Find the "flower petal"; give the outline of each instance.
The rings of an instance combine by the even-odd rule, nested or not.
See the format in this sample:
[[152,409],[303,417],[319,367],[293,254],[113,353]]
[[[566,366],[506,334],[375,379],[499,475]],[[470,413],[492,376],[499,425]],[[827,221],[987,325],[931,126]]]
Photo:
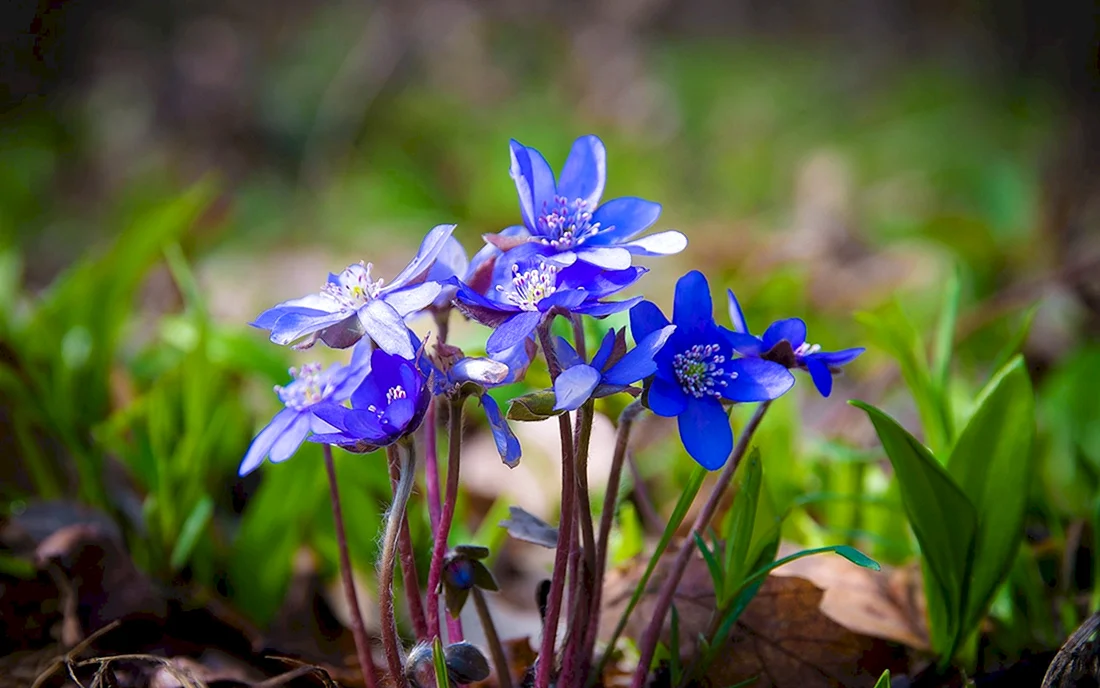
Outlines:
[[649,301],[643,301],[631,308],[629,315],[631,333],[636,343],[640,343],[644,339],[653,333],[669,325],[669,321],[655,304]]
[[[613,329],[607,332],[601,342],[600,346],[595,354],[592,358],[592,367],[602,372],[614,349],[616,338],[616,331]],[[564,363],[562,367],[566,367]]]
[[860,355],[865,352],[865,348],[860,347],[841,350],[836,352],[820,352],[806,356],[806,358],[814,358],[830,367],[839,367],[847,364],[854,360]]
[[299,413],[279,436],[272,446],[269,455],[270,460],[274,463],[282,462],[292,457],[300,447],[302,443],[310,433],[310,413]]
[[833,381],[832,373],[827,365],[815,357],[809,356],[803,358],[803,363],[806,369],[810,374],[813,382],[820,394],[824,397],[828,397],[831,392]]
[[575,141],[564,165],[557,186],[557,194],[569,200],[580,199],[589,204],[590,208],[595,208],[603,192],[606,179],[606,150],[601,140],[592,134],[579,138]]
[[472,381],[484,387],[490,387],[504,383],[510,373],[510,369],[506,363],[488,358],[472,358],[468,357],[462,359],[455,364],[451,371],[452,378],[457,381]]
[[610,200],[599,206],[593,214],[592,222],[600,224],[601,231],[588,241],[593,245],[612,245],[626,241],[648,228],[657,220],[661,212],[661,204],[635,197],[622,197]]
[[689,399],[678,384],[659,376],[654,378],[653,382],[648,392],[647,404],[654,414],[666,417],[672,417],[677,416],[685,410]]
[[401,316],[407,316],[431,305],[442,290],[442,285],[437,282],[423,282],[423,283],[403,289],[396,290],[385,294],[382,298],[388,304]]
[[732,327],[734,333],[749,334],[749,330],[741,307],[732,289],[727,289],[729,315]]
[[275,443],[297,416],[299,412],[285,407],[275,415],[269,424],[262,429],[254,439],[240,465],[238,474],[242,477],[250,473],[260,466],[264,459],[270,452]]
[[773,322],[762,335],[762,350],[765,352],[769,351],[778,343],[785,340],[795,349],[805,343],[807,330],[805,322],[798,318],[791,318]]
[[395,277],[391,281],[384,291],[395,290],[408,285],[423,282],[440,252],[444,249],[456,226],[457,225],[438,225],[428,232],[421,244],[413,260]]
[[486,342],[486,352],[491,356],[522,343],[524,339],[534,331],[541,319],[543,314],[537,311],[522,311],[504,321],[495,329]]
[[623,248],[615,247],[594,247],[592,248],[583,248],[575,252],[577,259],[608,270],[621,270],[631,267],[631,252]]
[[521,448],[518,440],[503,416],[497,403],[489,394],[483,394],[480,399],[490,426],[496,447],[503,462],[508,466],[513,468],[519,463],[521,456]]
[[721,468],[726,462],[733,449],[733,434],[726,411],[718,400],[708,395],[701,398],[689,398],[685,411],[678,416],[678,428],[683,445],[693,459],[706,469],[712,471]]
[[760,339],[748,333],[732,332],[724,328],[720,328],[724,337],[733,349],[744,356],[755,357],[759,357],[764,353]]
[[359,318],[365,331],[381,350],[408,359],[414,358],[415,354],[407,328],[401,315],[391,306],[383,300],[373,299],[359,310]]
[[584,362],[570,343],[564,338],[556,335],[552,340],[555,357],[556,356],[560,365],[564,369],[583,364]]
[[709,328],[714,326],[711,297],[707,280],[701,272],[693,270],[681,277],[677,282],[674,295],[673,322],[677,327],[680,334],[686,335],[694,333],[703,333]]
[[552,294],[541,299],[537,304],[539,311],[546,312],[552,308],[558,306],[570,311],[584,303],[589,296],[588,292],[580,289],[560,289]]
[[311,294],[303,297],[286,301],[276,305],[260,313],[250,325],[262,329],[270,329],[279,318],[290,312],[310,313],[315,312],[335,312],[340,310],[338,304],[331,298],[321,294]]
[[536,222],[544,204],[552,201],[555,194],[555,180],[551,169],[541,154],[535,149],[526,147],[513,139],[510,143],[511,167],[510,173],[515,183],[520,202],[521,213],[525,224],[533,233],[537,228]]
[[669,325],[647,335],[635,348],[628,352],[608,371],[604,375],[603,383],[614,385],[628,385],[648,377],[656,372],[657,366],[654,357],[675,330],[675,326]]
[[284,312],[271,326],[270,341],[280,345],[287,345],[309,334],[314,333],[341,322],[349,317],[349,311],[326,312],[309,309],[299,309],[295,308]]
[[584,314],[592,317],[601,318],[630,309],[631,308],[642,301],[643,296],[637,296],[625,300],[613,302],[600,302],[590,301],[573,309],[573,312]]
[[733,402],[755,402],[771,400],[777,398],[788,391],[794,385],[794,377],[785,367],[777,363],[755,358],[744,358],[726,362],[725,369],[732,378],[722,390],[723,397]]
[[660,256],[677,254],[683,251],[687,246],[687,237],[682,233],[675,230],[669,230],[649,235],[620,245],[624,249],[635,255],[650,256]]
[[571,367],[561,372],[554,382],[555,403],[554,410],[565,410],[572,411],[577,409],[591,396],[592,392],[599,383],[601,376],[599,371],[590,366],[582,364]]

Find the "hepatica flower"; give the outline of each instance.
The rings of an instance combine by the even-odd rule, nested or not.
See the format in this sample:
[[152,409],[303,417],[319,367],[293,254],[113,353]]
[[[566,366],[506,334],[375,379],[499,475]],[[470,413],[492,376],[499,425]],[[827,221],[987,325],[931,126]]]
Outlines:
[[676,230],[664,231],[641,238],[635,238],[657,220],[662,209],[658,203],[634,197],[623,197],[600,203],[606,180],[606,150],[598,137],[589,135],[576,140],[557,181],[547,162],[537,150],[511,141],[511,174],[516,184],[525,230],[500,239],[501,247],[519,246],[508,251],[509,259],[514,261],[538,253],[563,266],[579,260],[608,269],[623,269],[631,265],[631,255],[653,256],[675,254],[687,246],[686,236]]
[[257,468],[267,456],[275,463],[284,461],[292,456],[311,433],[329,433],[333,427],[314,415],[313,410],[322,403],[339,403],[349,399],[369,371],[370,342],[363,342],[355,347],[350,365],[335,364],[323,369],[317,362],[290,369],[293,380],[285,386],[276,386],[275,391],[285,406],[254,439],[239,468],[239,475],[243,477]]
[[391,444],[415,431],[421,423],[431,397],[427,379],[415,361],[377,348],[371,354],[370,371],[355,390],[350,393],[351,409],[331,400],[313,407],[313,414],[331,425],[335,431],[311,436],[310,441],[337,445],[349,451],[366,452]]
[[[713,318],[711,297],[706,279],[700,272],[692,271],[680,278],[675,288],[673,318],[676,328],[655,357],[656,371],[648,390],[647,405],[657,415],[677,418],[681,440],[692,458],[709,470],[719,469],[725,463],[733,448],[733,436],[724,402],[757,402],[776,399],[790,389],[794,382],[793,375],[781,364],[757,358],[734,358],[734,349],[728,337],[731,331],[717,325]],[[642,302],[630,310],[630,324],[635,341],[642,341],[655,332],[669,325],[668,320],[652,302]]]
[[563,370],[554,381],[555,404],[554,410],[575,410],[591,397],[599,398],[622,391],[632,384],[654,374],[658,368],[653,357],[662,347],[675,329],[674,325],[668,325],[651,332],[639,341],[634,349],[626,351],[625,330],[611,331],[606,334],[590,363],[586,363],[566,340],[560,337],[555,338],[555,352]]
[[750,334],[741,308],[732,290],[728,290],[728,307],[734,331],[730,338],[735,349],[744,356],[753,357],[776,362],[788,368],[799,368],[809,372],[815,386],[822,396],[827,397],[831,394],[833,373],[852,361],[865,351],[864,347],[850,348],[834,352],[822,351],[820,345],[807,343],[807,328],[805,322],[798,318],[783,319],[772,323],[759,338]]
[[599,300],[624,289],[646,272],[644,268],[630,267],[620,270],[607,270],[585,263],[578,263],[564,268],[535,256],[510,265],[509,275],[496,280],[495,287],[482,295],[468,285],[457,281],[457,306],[469,317],[494,329],[486,344],[486,351],[491,356],[523,343],[552,308],[559,307],[571,313],[602,317],[627,309],[641,298],[605,303]]
[[454,225],[441,225],[432,229],[424,239],[415,257],[389,284],[372,276],[372,264],[359,263],[351,265],[339,274],[331,274],[320,293],[284,302],[261,313],[251,325],[270,331],[270,340],[284,346],[304,339],[299,348],[309,347],[319,338],[333,348],[345,348],[352,345],[366,334],[384,350],[412,358],[415,350],[405,336],[403,318],[432,304],[442,289],[439,283],[427,280],[429,271],[454,230]]

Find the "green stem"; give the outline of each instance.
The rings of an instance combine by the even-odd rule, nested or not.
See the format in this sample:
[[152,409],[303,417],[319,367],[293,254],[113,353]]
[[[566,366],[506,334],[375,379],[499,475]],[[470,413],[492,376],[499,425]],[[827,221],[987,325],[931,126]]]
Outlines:
[[398,543],[408,501],[414,481],[415,455],[411,452],[387,451],[392,468],[396,466],[399,478],[394,490],[394,498],[387,516],[379,574],[379,594],[381,633],[386,660],[394,682],[399,688],[403,688],[407,682],[404,676],[401,641],[399,636],[395,618],[393,585],[397,558]]
[[477,612],[480,619],[493,662],[499,688],[512,688],[512,682],[508,662],[494,624],[481,588],[475,587],[471,591]]

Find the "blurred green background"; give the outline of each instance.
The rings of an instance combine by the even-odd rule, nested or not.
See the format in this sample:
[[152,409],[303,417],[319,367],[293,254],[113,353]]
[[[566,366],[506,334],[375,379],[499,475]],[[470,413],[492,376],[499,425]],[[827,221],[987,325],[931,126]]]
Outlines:
[[[888,321],[929,346],[947,286],[957,275],[961,306],[951,361],[959,414],[1008,351],[1023,348],[1039,395],[1041,469],[1029,507],[1029,544],[996,611],[1005,623],[1004,651],[1057,644],[1095,589],[1100,481],[1100,343],[1100,258],[1094,17],[1083,4],[936,2],[931,4],[633,0],[523,4],[429,0],[398,4],[295,2],[40,3],[18,0],[4,7],[0,153],[0,506],[15,514],[33,499],[77,497],[118,517],[143,568],[223,594],[261,623],[277,615],[295,554],[306,543],[328,574],[336,555],[322,474],[312,446],[294,460],[242,482],[234,478],[239,459],[276,404],[269,390],[302,355],[278,349],[245,325],[262,307],[315,290],[326,273],[363,258],[393,274],[432,225],[453,222],[471,254],[481,237],[519,221],[514,187],[508,176],[508,139],[538,147],[558,169],[575,136],[594,132],[608,144],[608,197],[639,195],[665,205],[659,224],[688,234],[688,251],[650,265],[641,290],[666,307],[676,276],[702,268],[716,289],[735,288],[752,326],[799,314],[825,349],[868,345],[828,402],[815,398],[805,380],[780,404],[761,441],[772,496],[789,514],[785,534],[807,545],[851,541],[885,562],[904,563],[914,551],[871,428],[843,399],[856,396],[882,405],[915,431],[919,420],[889,344],[861,321]],[[344,456],[339,466],[349,499],[356,560],[369,572],[388,481],[376,462]],[[691,468],[669,439],[638,456],[660,510],[667,511]],[[489,537],[502,503],[471,499],[459,533]],[[458,342],[476,350],[485,332],[470,325],[455,333]]]

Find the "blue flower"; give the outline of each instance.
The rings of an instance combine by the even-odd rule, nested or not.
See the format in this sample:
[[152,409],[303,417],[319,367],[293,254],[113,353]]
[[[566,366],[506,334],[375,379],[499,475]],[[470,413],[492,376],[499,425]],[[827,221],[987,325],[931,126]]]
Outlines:
[[510,278],[483,295],[469,285],[455,280],[451,282],[458,287],[456,306],[468,317],[494,329],[486,344],[486,351],[491,356],[521,344],[533,333],[546,314],[555,306],[572,313],[601,317],[625,310],[639,301],[640,297],[620,302],[603,303],[600,299],[622,290],[637,280],[647,270],[637,267],[609,271],[583,262],[563,268],[536,256],[510,265]]
[[654,357],[674,331],[676,326],[668,325],[650,333],[639,341],[634,349],[626,352],[625,330],[609,331],[603,339],[590,364],[584,362],[573,347],[563,338],[557,337],[554,342],[555,353],[563,369],[554,382],[555,410],[575,410],[591,397],[599,398],[622,391],[635,382],[653,375],[658,370]]
[[[706,469],[715,470],[724,465],[733,448],[733,436],[724,402],[757,402],[775,399],[789,390],[794,383],[793,375],[780,364],[756,358],[734,359],[729,330],[715,324],[712,312],[712,302],[706,278],[696,270],[680,278],[675,288],[673,318],[676,329],[655,356],[657,370],[646,394],[646,404],[658,416],[677,417],[680,437],[689,454]],[[648,301],[639,304],[630,310],[630,327],[635,340],[639,342],[670,323],[656,306]]]
[[339,275],[331,274],[320,293],[284,302],[261,313],[251,325],[270,331],[270,340],[278,344],[286,345],[304,339],[297,348],[308,348],[319,338],[333,348],[347,348],[367,334],[383,350],[412,359],[415,351],[407,338],[403,318],[432,304],[443,288],[438,282],[426,281],[429,271],[454,230],[454,225],[438,225],[427,234],[413,260],[387,286],[382,279],[372,280],[372,264],[352,264]]
[[351,409],[332,401],[313,406],[313,414],[333,427],[335,432],[310,436],[310,441],[336,445],[350,451],[366,452],[391,444],[415,431],[421,423],[431,397],[427,378],[414,360],[376,349],[371,355],[369,372],[350,396]]
[[350,365],[333,364],[326,369],[315,363],[289,369],[294,381],[285,386],[276,386],[275,391],[285,406],[254,439],[239,468],[239,475],[243,477],[254,470],[268,457],[275,463],[284,461],[292,456],[311,433],[329,433],[333,427],[314,415],[313,410],[322,403],[338,403],[348,400],[367,374],[371,348],[369,341],[363,341],[354,348]]
[[852,361],[865,351],[864,347],[851,348],[833,352],[822,351],[820,345],[806,342],[807,330],[805,322],[798,318],[783,319],[772,323],[765,331],[762,337],[750,335],[742,310],[732,290],[728,290],[728,306],[733,330],[730,339],[735,349],[742,355],[776,362],[790,368],[799,368],[809,372],[816,388],[824,398],[831,394],[833,373]]
[[682,233],[673,230],[656,233],[639,239],[634,238],[654,223],[660,215],[661,204],[634,197],[622,197],[599,204],[606,180],[606,150],[598,137],[590,135],[576,139],[557,182],[547,162],[536,149],[511,141],[511,175],[516,185],[524,224],[523,231],[486,238],[509,251],[509,260],[517,261],[537,253],[563,266],[579,260],[611,270],[625,269],[631,265],[631,255],[653,256],[679,253],[687,246],[687,239]]

